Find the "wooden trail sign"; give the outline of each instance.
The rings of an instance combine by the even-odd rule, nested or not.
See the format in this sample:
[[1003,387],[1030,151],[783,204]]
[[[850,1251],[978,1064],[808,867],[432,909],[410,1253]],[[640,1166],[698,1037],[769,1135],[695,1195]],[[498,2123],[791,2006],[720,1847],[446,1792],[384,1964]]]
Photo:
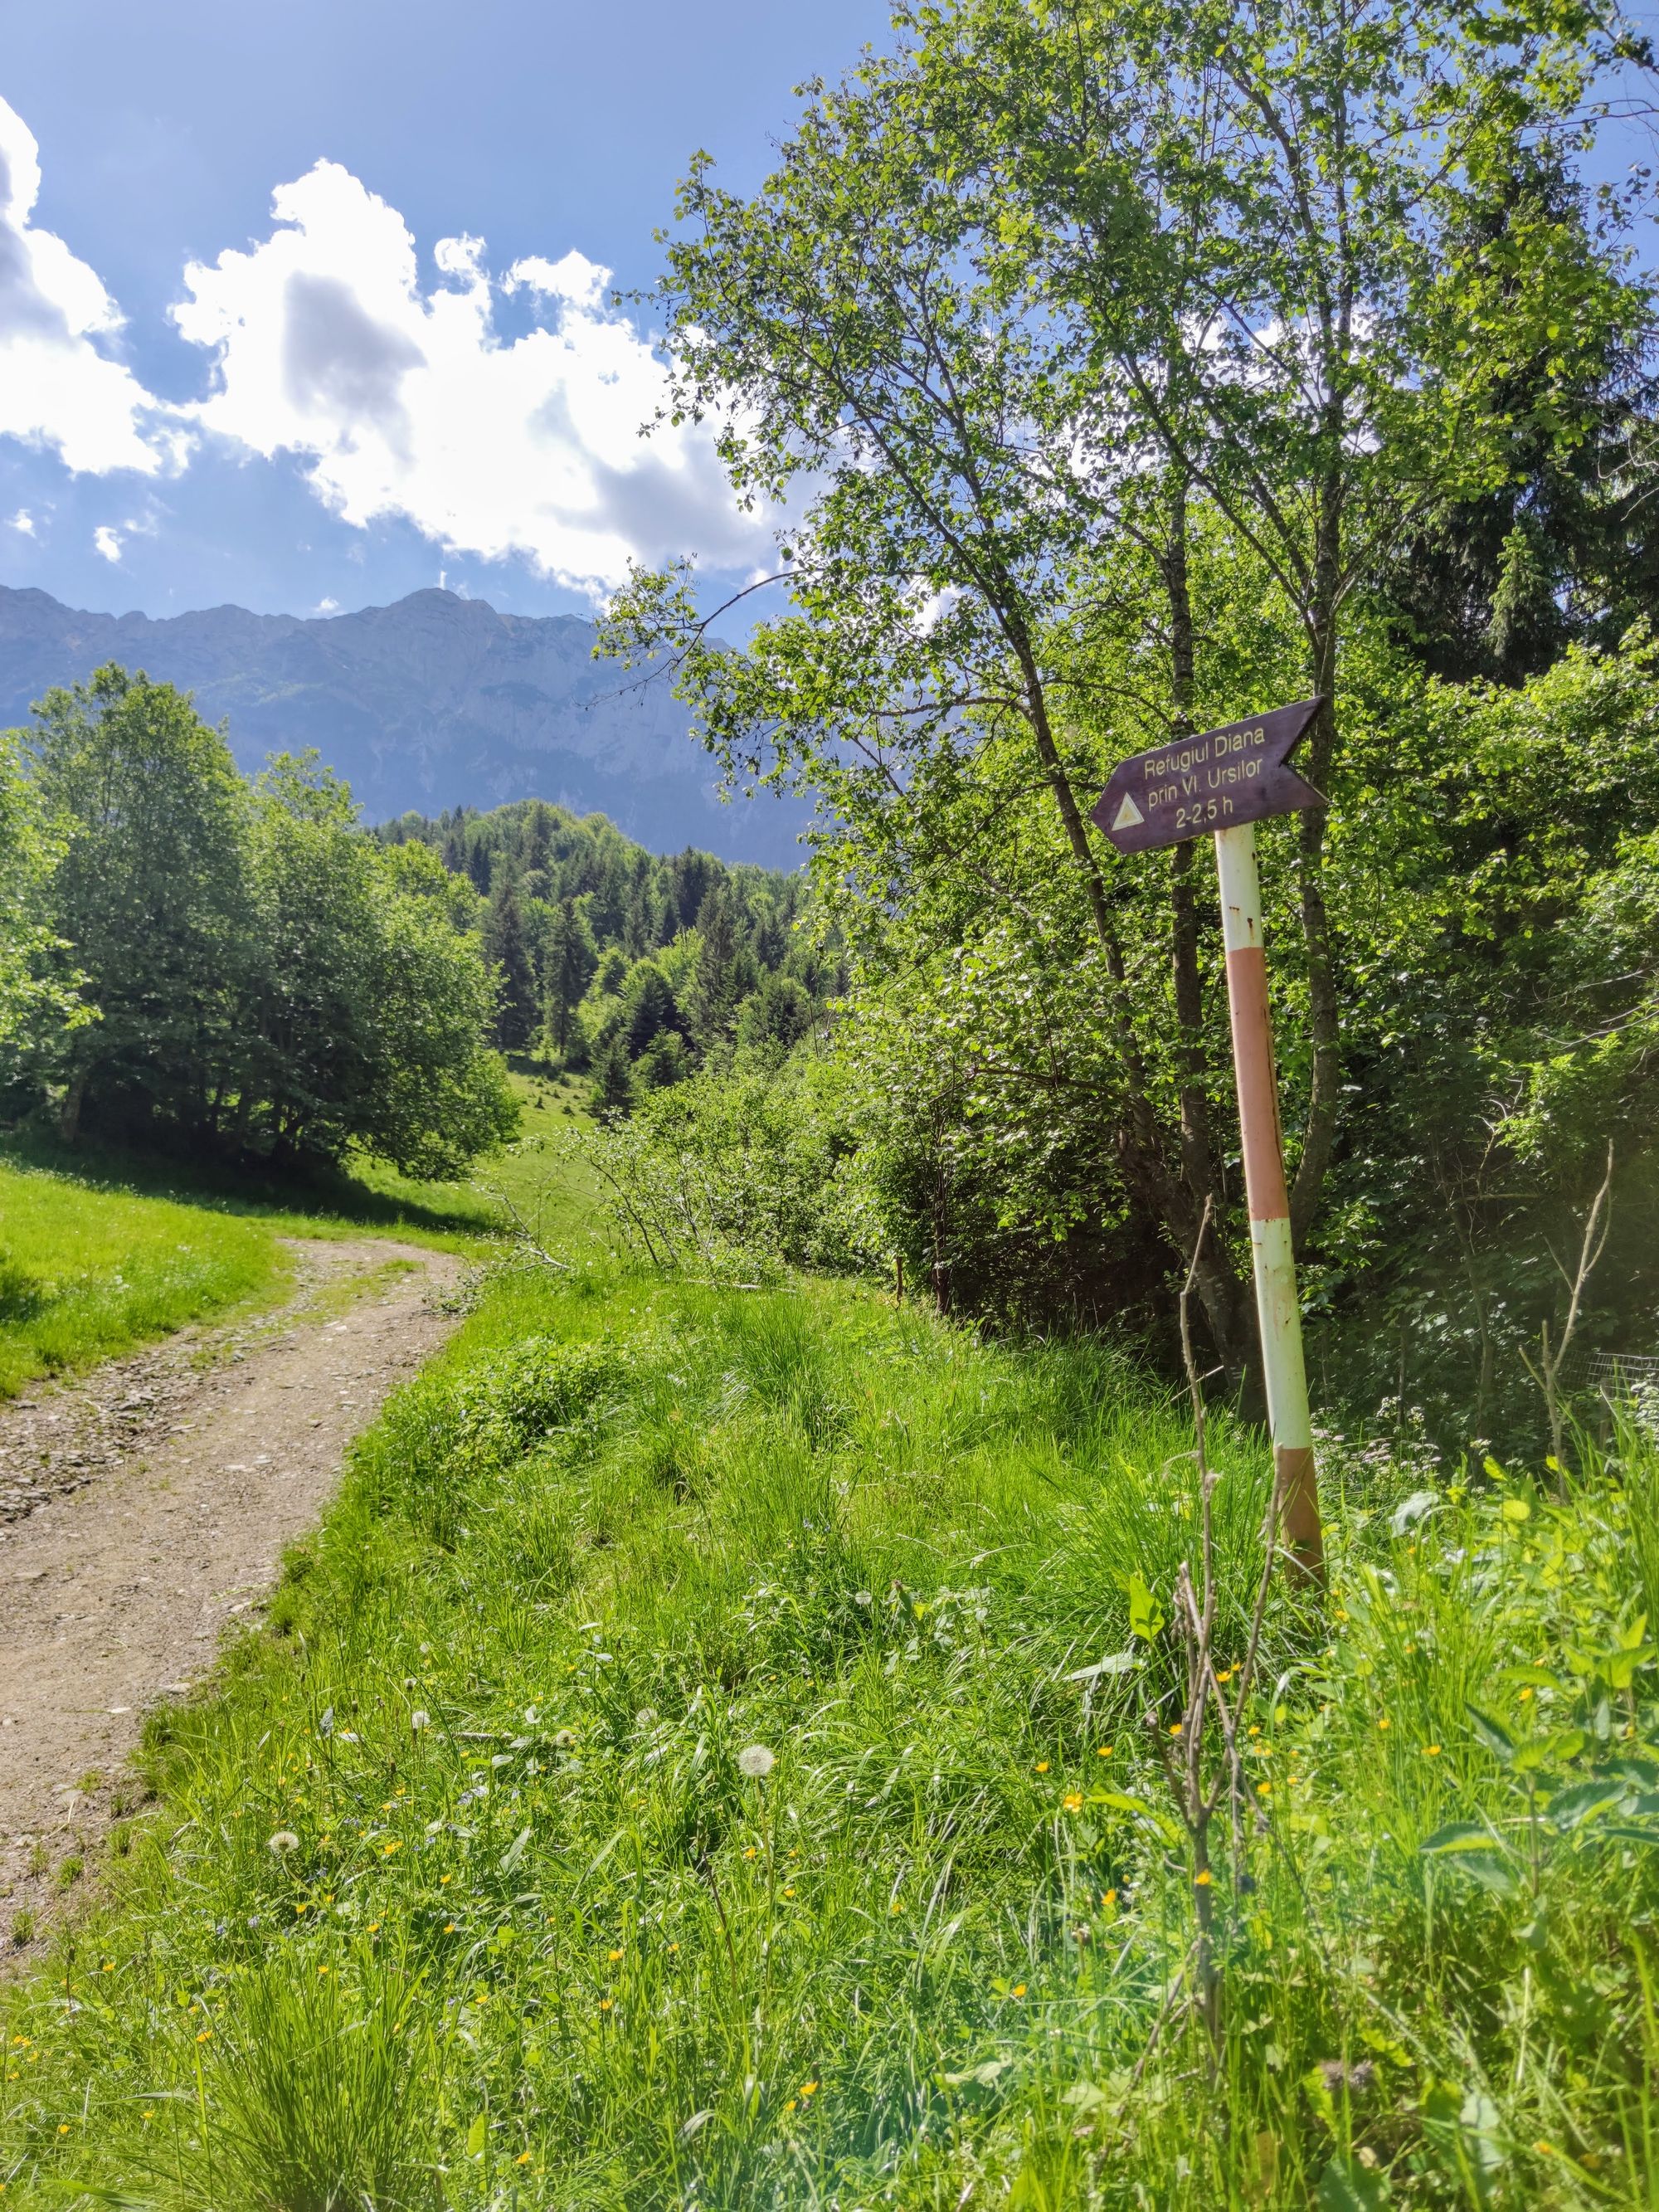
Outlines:
[[1127,854],[1153,849],[1285,812],[1325,804],[1322,794],[1287,765],[1287,757],[1304,733],[1321,702],[1316,697],[1196,736],[1180,738],[1133,757],[1118,766],[1091,817],[1120,852]]
[[1321,794],[1285,763],[1322,702],[1317,697],[1138,754],[1118,766],[1091,817],[1121,853],[1134,854],[1213,833],[1221,896],[1232,1040],[1261,1346],[1275,1465],[1275,1500],[1283,1542],[1303,1576],[1313,1579],[1323,1575],[1322,1535],[1291,1231],[1270,1016],[1254,825],[1259,818],[1325,803]]

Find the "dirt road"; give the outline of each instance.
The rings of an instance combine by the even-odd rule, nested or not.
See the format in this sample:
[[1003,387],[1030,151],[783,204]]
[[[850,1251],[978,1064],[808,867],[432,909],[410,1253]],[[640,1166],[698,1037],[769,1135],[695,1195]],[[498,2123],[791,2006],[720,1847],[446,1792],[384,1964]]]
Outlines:
[[149,1706],[183,1694],[211,1662],[226,1623],[258,1607],[272,1583],[283,1548],[313,1525],[335,1485],[346,1443],[373,1419],[387,1393],[441,1344],[455,1323],[438,1301],[459,1279],[459,1261],[416,1247],[368,1238],[343,1243],[295,1240],[297,1294],[278,1312],[227,1327],[197,1328],[62,1387],[34,1386],[0,1412],[0,1955],[21,1956],[17,1934],[40,1929],[75,1891],[73,1863],[122,1806],[124,1767]]

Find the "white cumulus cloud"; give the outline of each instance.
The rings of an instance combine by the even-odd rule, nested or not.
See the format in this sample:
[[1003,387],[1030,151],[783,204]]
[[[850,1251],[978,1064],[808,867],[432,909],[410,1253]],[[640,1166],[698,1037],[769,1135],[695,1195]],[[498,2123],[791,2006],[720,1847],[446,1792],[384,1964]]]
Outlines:
[[100,524],[94,531],[94,546],[96,552],[111,563],[119,562],[121,557],[122,542],[119,533],[112,526]]
[[[415,242],[399,214],[340,165],[325,161],[274,194],[275,228],[264,242],[189,266],[173,318],[183,336],[215,354],[213,392],[193,412],[204,427],[268,458],[284,452],[305,458],[317,495],[349,525],[402,516],[447,550],[494,559],[521,554],[549,577],[597,597],[622,580],[629,562],[695,550],[718,565],[746,566],[763,542],[755,520],[737,510],[706,431],[663,427],[647,442],[638,434],[663,398],[664,372],[645,334],[605,303],[609,272],[574,251],[557,262],[531,256],[492,279],[483,240],[460,235],[435,244],[436,284],[422,286]],[[509,339],[495,327],[495,300],[523,290],[535,300],[542,325]]]
[[152,476],[184,455],[182,435],[128,367],[104,350],[122,327],[123,318],[95,272],[53,234],[33,227],[30,220],[41,184],[37,142],[15,110],[0,99],[0,433],[37,446],[52,447],[71,471],[100,474],[125,469]]

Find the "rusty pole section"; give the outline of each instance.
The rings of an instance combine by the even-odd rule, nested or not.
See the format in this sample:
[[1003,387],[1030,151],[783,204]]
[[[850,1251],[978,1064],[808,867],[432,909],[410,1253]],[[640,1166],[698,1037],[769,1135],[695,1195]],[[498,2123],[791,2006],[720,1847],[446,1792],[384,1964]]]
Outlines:
[[1311,1580],[1323,1577],[1323,1546],[1285,1179],[1267,986],[1254,822],[1215,833],[1238,1104],[1264,1378],[1275,1462],[1275,1498],[1283,1543],[1302,1573]]

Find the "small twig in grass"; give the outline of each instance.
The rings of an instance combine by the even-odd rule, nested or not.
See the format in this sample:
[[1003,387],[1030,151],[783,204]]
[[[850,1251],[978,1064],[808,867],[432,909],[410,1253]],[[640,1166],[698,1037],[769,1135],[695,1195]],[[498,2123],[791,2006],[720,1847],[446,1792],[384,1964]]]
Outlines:
[[710,1889],[727,1954],[734,1995],[738,1986],[738,1972],[732,1938],[711,1860],[706,1857],[701,1862],[700,1869]]
[[509,1233],[514,1244],[538,1263],[555,1272],[574,1273],[574,1264],[549,1252],[538,1240],[538,1232],[532,1232],[516,1201],[503,1188],[476,1181],[469,1187],[502,1208],[509,1218]]
[[[1221,1974],[1216,1958],[1212,1827],[1224,1798],[1227,1800],[1231,1843],[1231,1878],[1235,1896],[1246,1877],[1246,1780],[1238,1736],[1239,1717],[1247,1709],[1257,1662],[1274,1556],[1272,1505],[1263,1536],[1263,1559],[1244,1656],[1230,1698],[1215,1662],[1214,1647],[1218,1598],[1212,1498],[1218,1478],[1208,1460],[1206,1406],[1191,1340],[1190,1306],[1202,1244],[1212,1226],[1212,1207],[1206,1199],[1179,1304],[1181,1344],[1194,1422],[1200,1526],[1197,1583],[1189,1561],[1182,1560],[1176,1572],[1174,1610],[1187,1656],[1186,1698],[1175,1746],[1159,1731],[1157,1740],[1176,1804],[1191,1845],[1197,1938],[1194,1955],[1196,2004],[1207,2032],[1213,2062],[1218,2058],[1221,2036]],[[1222,1736],[1223,1759],[1212,1779],[1206,1777],[1206,1726],[1212,1704]]]
[[1606,1247],[1611,1226],[1610,1191],[1613,1169],[1613,1146],[1609,1142],[1605,1174],[1586,1218],[1576,1271],[1571,1276],[1552,1248],[1550,1255],[1569,1290],[1569,1304],[1559,1337],[1553,1348],[1548,1320],[1541,1325],[1539,1364],[1522,1349],[1522,1358],[1545,1397],[1551,1433],[1552,1456],[1559,1483],[1565,1480],[1565,1426],[1561,1406],[1560,1379],[1579,1319],[1584,1289]]

